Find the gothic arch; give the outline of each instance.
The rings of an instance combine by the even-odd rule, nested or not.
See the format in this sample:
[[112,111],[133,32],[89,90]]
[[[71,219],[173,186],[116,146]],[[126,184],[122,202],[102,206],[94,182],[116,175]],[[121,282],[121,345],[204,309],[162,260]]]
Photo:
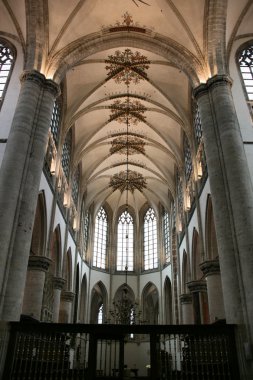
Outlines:
[[197,231],[195,227],[193,230],[192,247],[192,279],[195,280],[201,279],[202,275],[202,274],[201,270],[199,266],[202,260],[200,252],[200,244],[198,231]]
[[80,273],[79,264],[78,262],[76,269],[76,273],[75,290],[74,308],[74,315],[73,322],[76,323],[77,321],[78,310],[79,300],[79,289]]
[[94,286],[91,292],[91,298],[90,319],[90,323],[97,323],[99,309],[103,304],[103,318],[105,321],[107,309],[108,296],[106,288],[102,281],[98,281]]
[[30,255],[43,256],[45,256],[45,251],[46,233],[47,229],[46,222],[47,221],[46,214],[46,205],[44,192],[40,192],[38,196],[36,211],[35,215],[35,219],[33,227],[33,231],[30,251]]
[[164,284],[164,308],[165,314],[164,318],[165,324],[172,324],[172,291],[171,282],[168,276],[166,276]]
[[142,296],[142,302],[143,318],[146,323],[151,324],[158,324],[159,318],[159,295],[157,287],[152,282],[148,282],[144,288],[143,287]]
[[218,252],[217,240],[215,228],[213,213],[212,199],[210,194],[209,193],[207,201],[206,214],[206,229],[205,233],[206,237],[206,257],[208,260],[212,260],[218,258],[219,255]]
[[72,289],[72,255],[71,248],[69,248],[64,256],[63,261],[62,276],[66,282],[65,281],[64,290],[71,291]]
[[182,264],[182,294],[184,294],[188,292],[187,284],[190,280],[190,273],[189,258],[187,253],[184,249],[183,253]]
[[81,323],[85,323],[86,321],[86,311],[87,303],[86,305],[87,293],[87,278],[85,273],[82,279],[81,288],[81,290],[79,304],[80,305],[79,314],[79,320]]
[[54,276],[59,276],[60,278],[61,268],[61,251],[62,253],[61,244],[61,236],[60,225],[58,224],[55,229],[53,233],[51,244],[50,255],[52,262],[50,266],[50,273]]

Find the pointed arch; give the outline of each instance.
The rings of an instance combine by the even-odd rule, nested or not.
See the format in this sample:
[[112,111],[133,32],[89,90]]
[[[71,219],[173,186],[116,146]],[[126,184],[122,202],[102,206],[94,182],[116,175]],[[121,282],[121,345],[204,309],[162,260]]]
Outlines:
[[158,324],[159,318],[159,295],[157,287],[152,282],[148,282],[143,289],[142,294],[142,301],[143,317],[144,321],[148,323],[149,324]]
[[87,297],[87,278],[86,274],[84,274],[81,284],[81,291],[79,305],[79,320],[81,323],[85,323],[86,321],[86,307],[87,307],[86,303]]
[[30,255],[43,256],[45,255],[46,233],[47,229],[46,206],[45,196],[43,191],[39,193],[37,203],[33,228],[32,238],[31,242]]
[[60,225],[58,224],[55,229],[53,233],[50,250],[50,257],[52,261],[52,263],[50,266],[50,273],[54,276],[60,276],[61,272],[61,254],[62,250],[61,235]]
[[75,292],[74,309],[74,315],[73,322],[76,323],[77,321],[78,312],[79,296],[79,287],[80,275],[79,264],[78,262],[76,269],[76,275],[75,288]]
[[182,264],[182,294],[184,294],[188,292],[187,284],[190,280],[191,277],[190,272],[189,258],[187,253],[184,249],[183,253]]
[[199,266],[202,260],[200,252],[200,247],[199,234],[195,227],[194,227],[193,231],[192,246],[192,279],[195,280],[201,279],[203,275],[201,270]]
[[164,305],[165,317],[164,319],[166,324],[172,324],[172,288],[170,279],[167,275],[164,282]]
[[91,292],[91,306],[90,311],[91,309],[90,316],[90,323],[98,323],[98,316],[101,305],[103,305],[103,322],[105,322],[106,318],[107,307],[108,299],[108,294],[105,286],[103,282],[99,280],[94,286]]
[[63,261],[62,276],[65,281],[64,290],[71,291],[72,289],[72,255],[71,248],[69,248],[64,256]]

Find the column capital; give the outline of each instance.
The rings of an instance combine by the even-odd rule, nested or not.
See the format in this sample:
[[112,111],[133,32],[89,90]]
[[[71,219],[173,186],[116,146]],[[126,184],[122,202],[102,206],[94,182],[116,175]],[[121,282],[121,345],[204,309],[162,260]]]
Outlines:
[[187,283],[188,289],[189,289],[191,293],[202,292],[206,292],[207,290],[207,285],[205,280],[196,280]]
[[45,271],[45,273],[48,269],[52,260],[47,257],[43,256],[31,255],[29,257],[28,266],[28,270],[32,270]]
[[76,294],[70,291],[65,291],[61,293],[61,298],[63,301],[72,303],[75,295]]
[[53,288],[56,289],[62,290],[64,286],[64,285],[66,282],[66,280],[60,277],[53,277]]
[[203,83],[201,84],[193,90],[194,97],[197,99],[206,93],[212,88],[223,85],[227,85],[231,86],[232,84],[232,80],[228,75],[222,74],[218,74],[208,79],[206,83]]
[[20,77],[21,84],[27,81],[30,81],[34,83],[52,93],[52,95],[56,98],[60,93],[60,89],[59,85],[52,80],[51,79],[47,79],[43,74],[36,70],[24,70]]
[[220,274],[220,268],[219,259],[214,259],[216,260],[210,260],[203,262],[200,264],[200,268],[204,275],[207,276],[215,274]]
[[192,302],[192,294],[190,293],[184,293],[186,294],[181,294],[179,297],[181,305],[182,304],[191,304]]

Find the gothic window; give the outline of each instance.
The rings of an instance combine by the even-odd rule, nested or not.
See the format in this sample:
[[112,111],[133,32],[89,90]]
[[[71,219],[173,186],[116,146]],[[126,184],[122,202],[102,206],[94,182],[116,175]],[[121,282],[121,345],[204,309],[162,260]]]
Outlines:
[[83,249],[84,257],[87,251],[88,240],[89,222],[89,215],[88,211],[82,213],[82,225],[83,243]]
[[102,324],[103,322],[103,304],[101,304],[100,308],[99,306],[98,314],[98,318],[97,322],[98,324]]
[[94,246],[93,265],[96,267],[100,268],[105,269],[106,265],[106,261],[107,229],[107,215],[103,207],[101,207],[96,217],[95,228],[94,242]]
[[62,106],[61,102],[61,98],[57,98],[54,104],[54,106],[51,120],[50,127],[50,128],[53,138],[56,148],[58,145],[59,139],[59,135],[61,116]]
[[202,127],[199,110],[197,105],[195,102],[194,106],[193,115],[194,120],[193,122],[195,138],[197,144],[197,148],[200,144],[202,139]]
[[239,57],[239,63],[240,69],[243,79],[246,92],[247,92],[248,100],[253,101],[253,46],[250,46],[242,51]]
[[165,210],[164,209],[163,216],[163,234],[164,240],[165,258],[165,262],[166,264],[170,262],[170,230],[169,215],[167,211]]
[[144,217],[144,270],[154,269],[158,267],[158,262],[157,241],[157,222],[155,214],[153,209],[149,208]]
[[192,171],[192,165],[191,152],[189,142],[186,136],[184,136],[184,145],[183,143],[184,152],[185,170],[186,182],[188,182],[190,178]]
[[63,145],[62,154],[62,167],[65,175],[67,179],[68,179],[70,167],[70,163],[72,146],[72,134],[70,129],[65,139],[65,141]]
[[0,107],[2,103],[7,89],[8,83],[10,79],[11,73],[14,65],[15,53],[14,49],[9,45],[6,41],[0,40]]
[[80,170],[79,166],[78,166],[74,176],[73,178],[72,187],[72,198],[77,209],[78,198],[79,184],[80,174]]
[[117,270],[122,271],[126,270],[133,271],[133,219],[131,215],[125,210],[120,216],[118,220],[117,246]]

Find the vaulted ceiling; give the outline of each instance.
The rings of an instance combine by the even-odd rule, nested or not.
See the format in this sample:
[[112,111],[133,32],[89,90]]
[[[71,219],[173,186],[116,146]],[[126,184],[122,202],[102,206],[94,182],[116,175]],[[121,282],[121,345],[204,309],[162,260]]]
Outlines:
[[[74,144],[73,165],[82,164],[82,190],[86,195],[86,205],[94,204],[98,207],[106,201],[114,211],[126,202],[126,190],[128,186],[128,203],[138,212],[147,201],[156,209],[160,203],[167,206],[169,196],[175,196],[175,168],[183,168],[182,138],[184,130],[191,142],[191,88],[208,79],[218,69],[210,64],[210,56],[218,53],[211,50],[210,44],[215,35],[210,22],[211,18],[219,14],[226,1],[190,0],[48,0],[48,8],[43,1],[2,0],[0,26],[21,44],[26,55],[25,68],[36,68],[57,82],[64,78],[65,88],[66,110],[63,128],[65,136],[69,129],[73,128]],[[223,31],[225,37],[224,44],[228,49],[235,39],[247,33],[253,11],[252,1],[242,0],[228,0],[227,24]],[[29,7],[30,17],[25,16]]]

